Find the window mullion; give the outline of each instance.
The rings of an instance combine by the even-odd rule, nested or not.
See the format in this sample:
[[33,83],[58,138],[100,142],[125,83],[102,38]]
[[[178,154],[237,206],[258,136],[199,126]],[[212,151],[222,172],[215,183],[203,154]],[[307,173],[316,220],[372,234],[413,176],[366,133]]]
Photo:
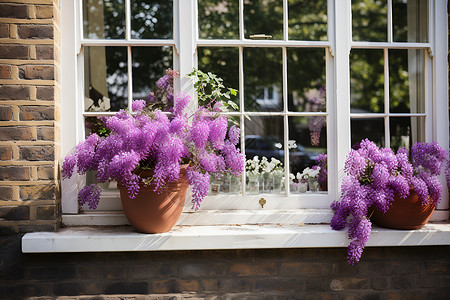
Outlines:
[[385,127],[385,147],[390,147],[390,136],[389,117],[390,109],[389,105],[390,101],[389,94],[389,55],[388,57],[389,52],[388,48],[384,48],[384,113],[388,115],[384,117]]
[[387,2],[388,8],[387,23],[387,39],[388,43],[392,43],[393,41],[393,14],[392,16],[393,9],[392,4],[392,0],[388,0]]
[[126,31],[125,34],[125,38],[128,42],[131,38],[131,0],[125,0],[125,27]]
[[[336,177],[340,182],[342,179],[342,174],[346,156],[350,148],[350,143],[351,139],[350,132],[350,67],[349,56],[351,48],[352,29],[351,26],[351,0],[339,1],[339,5],[335,5],[335,21],[334,26],[335,38],[334,42],[335,46],[335,65],[334,74],[335,87],[334,92],[336,107],[334,112],[335,116],[334,130],[335,140],[340,142],[333,145],[336,149],[334,162],[330,160],[328,164],[334,164],[334,168],[337,172]],[[339,188],[336,188],[335,193],[336,200],[339,196]],[[341,186],[339,181],[337,187]]]

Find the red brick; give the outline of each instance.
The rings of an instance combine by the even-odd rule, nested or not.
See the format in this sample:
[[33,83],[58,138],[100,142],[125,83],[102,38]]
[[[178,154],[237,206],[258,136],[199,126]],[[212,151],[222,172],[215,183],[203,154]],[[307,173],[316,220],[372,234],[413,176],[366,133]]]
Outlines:
[[54,200],[55,198],[55,186],[53,185],[35,185],[33,186],[21,186],[20,189],[20,196],[22,200]]
[[9,30],[9,24],[0,24],[0,38],[9,38],[10,33]]
[[21,206],[17,207],[9,206],[0,206],[0,219],[11,220],[29,220],[30,216],[30,210],[28,206]]
[[1,141],[20,140],[30,140],[31,138],[31,131],[30,127],[0,127],[0,139]]
[[54,147],[52,146],[22,146],[20,147],[19,148],[19,157],[21,160],[34,161],[53,161],[54,159]]
[[0,180],[12,180],[10,181],[19,180],[17,181],[25,180],[29,180],[30,178],[30,168],[28,167],[16,166],[0,166]]
[[11,66],[9,65],[0,65],[0,79],[10,79],[11,77]]
[[54,47],[50,45],[39,45],[41,46],[36,46],[36,59],[40,60],[45,59],[49,60],[54,59]]
[[36,218],[39,220],[53,220],[55,217],[55,206],[40,206],[42,207],[37,207],[36,212]]
[[40,140],[54,140],[54,128],[52,127],[46,126],[48,127],[38,127],[37,130],[37,139]]
[[54,87],[52,86],[38,86],[37,89],[36,96],[37,100],[41,100],[50,101],[54,100]]
[[53,167],[41,166],[43,167],[38,167],[38,179],[43,180],[50,180],[54,179],[54,169]]
[[7,201],[12,200],[13,193],[12,191],[12,187],[8,186],[0,186],[0,200],[5,200]]
[[29,46],[27,45],[4,44],[3,44],[1,45],[0,46],[0,59],[28,59],[29,57]]
[[26,24],[28,25],[18,25],[18,34],[19,38],[26,39],[53,39],[53,26],[51,25],[30,25]]
[[197,292],[199,288],[199,285],[197,281],[193,280],[164,280],[160,281],[154,281],[153,284],[153,291],[156,293],[174,293],[193,292]]
[[12,158],[12,147],[10,146],[0,146],[0,160],[11,160]]
[[29,14],[28,13],[28,7],[27,5],[19,4],[15,4],[1,3],[0,6],[0,17],[7,18],[28,18]]
[[29,65],[25,66],[21,66],[19,69],[19,75],[21,79],[34,79],[49,80],[53,80],[55,71],[54,70],[54,66],[50,65]]
[[[5,85],[0,85],[0,100],[29,100],[30,98],[30,92],[29,88],[25,86]],[[1,45],[0,47],[0,54],[1,52]]]
[[9,106],[0,106],[0,121],[7,121],[12,120],[12,108]]
[[277,268],[275,263],[260,263],[258,264],[235,264],[230,267],[230,272],[232,276],[249,276],[268,275],[272,275],[277,273]]
[[20,120],[30,121],[31,120],[54,120],[54,118],[55,112],[53,107],[45,106],[21,106],[19,116]]

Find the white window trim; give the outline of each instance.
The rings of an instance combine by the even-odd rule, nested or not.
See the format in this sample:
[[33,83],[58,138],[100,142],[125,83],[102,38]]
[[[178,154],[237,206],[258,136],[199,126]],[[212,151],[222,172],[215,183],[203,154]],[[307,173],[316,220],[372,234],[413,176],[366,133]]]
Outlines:
[[[273,46],[328,47],[326,63],[327,74],[328,124],[327,129],[329,155],[333,158],[329,163],[329,187],[328,196],[317,194],[287,196],[268,195],[246,196],[245,204],[235,196],[212,196],[204,202],[202,209],[213,214],[221,214],[217,209],[227,209],[212,203],[235,202],[239,209],[248,210],[261,210],[258,201],[262,196],[268,200],[263,210],[273,210],[281,217],[285,212],[301,207],[306,209],[323,208],[323,220],[329,221],[329,205],[333,199],[339,199],[339,188],[343,173],[343,165],[350,146],[350,114],[349,55],[351,47],[376,47],[405,48],[405,43],[357,43],[351,41],[351,0],[340,1],[338,6],[333,0],[329,0],[328,10],[329,24],[334,24],[336,30],[329,30],[329,42],[269,41]],[[61,3],[62,34],[61,39],[61,100],[61,139],[62,143],[61,160],[83,138],[83,125],[82,109],[78,103],[82,96],[82,90],[76,88],[73,82],[82,82],[83,75],[79,71],[82,64],[81,59],[76,57],[81,48],[80,32],[81,16],[81,0],[71,0]],[[433,101],[428,101],[429,110],[426,136],[428,141],[437,140],[443,147],[448,147],[448,128],[437,124],[448,124],[447,21],[447,3],[443,1],[430,0],[430,42],[426,44],[407,43],[410,48],[428,48],[433,58],[427,69],[432,71],[428,74],[433,80],[433,86],[427,88]],[[180,70],[181,80],[176,87],[193,95],[193,87],[184,76],[196,65],[196,46],[264,46],[263,42],[250,40],[233,40],[219,41],[198,40],[196,19],[190,17],[196,13],[196,0],[174,0],[175,21],[174,40],[169,42],[175,46],[175,55],[174,68]],[[101,225],[101,219],[107,220],[104,213],[91,213],[84,216],[78,215],[77,190],[84,182],[82,176],[74,177],[70,180],[62,180],[62,198],[63,221],[71,223],[68,219],[79,219],[72,224],[82,224],[88,219],[94,220],[94,224]],[[444,188],[443,199],[438,209],[448,209],[448,191]],[[82,40],[85,45],[96,45],[111,44],[103,41]],[[436,220],[448,219],[448,211],[437,211]],[[152,41],[153,45],[167,44],[168,40],[160,41]],[[133,41],[130,45],[140,45],[141,41]],[[124,41],[113,41],[118,45],[124,45]],[[243,37],[243,25],[239,33]],[[78,17],[74,16],[73,11],[78,12]],[[242,79],[239,90],[243,89]],[[287,0],[283,1],[286,10]],[[242,60],[242,51],[239,52]]]

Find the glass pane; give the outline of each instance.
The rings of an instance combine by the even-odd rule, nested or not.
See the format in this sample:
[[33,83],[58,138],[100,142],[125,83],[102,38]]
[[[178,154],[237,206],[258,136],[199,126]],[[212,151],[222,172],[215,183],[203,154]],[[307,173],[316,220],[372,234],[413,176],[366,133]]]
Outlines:
[[291,192],[305,192],[305,187],[303,183],[308,183],[307,190],[314,192],[318,190],[327,190],[327,182],[326,161],[319,163],[318,158],[321,153],[327,154],[327,130],[326,117],[289,117],[289,142],[288,146],[289,150],[290,169],[291,177],[295,184],[291,186]]
[[[253,117],[252,115],[251,120],[245,120],[245,153],[247,161],[246,166],[246,189],[248,193],[267,193],[276,190],[281,193],[281,184],[284,173],[282,165],[284,161],[284,148],[282,143],[284,134],[283,117]],[[269,180],[276,172],[278,176],[277,181],[279,183],[274,186],[273,180]],[[269,166],[267,162],[271,162],[274,164]]]
[[384,57],[383,50],[375,49],[352,49],[350,56],[350,66],[351,102],[351,113],[371,113],[384,112]]
[[131,37],[135,39],[171,39],[173,36],[173,1],[167,0],[131,0]]
[[326,111],[326,81],[325,58],[325,49],[292,48],[287,48],[288,66],[288,108],[290,111],[303,112],[321,112]]
[[384,118],[352,118],[351,121],[351,143],[353,148],[357,148],[359,144],[363,139],[367,138],[375,143],[379,146],[385,146],[385,139]]
[[272,39],[283,40],[283,0],[267,0],[263,1],[257,0],[244,0],[244,32],[245,38],[251,39],[252,35],[263,34],[272,36]]
[[124,0],[83,0],[83,22],[84,38],[95,39],[125,39],[125,7]]
[[310,40],[317,41],[321,40],[324,41],[328,39],[327,34],[327,1],[325,0],[308,1],[302,0],[289,0],[289,5],[288,9],[289,13],[289,18],[288,23],[289,29],[288,31],[290,40]]
[[400,147],[406,147],[408,150],[415,143],[425,141],[425,117],[390,117],[390,130],[391,140],[390,138],[391,148],[396,150]]
[[[239,49],[230,47],[200,47],[198,50],[198,68],[205,72],[211,72],[223,79],[223,83],[225,87],[233,88],[239,90]],[[239,105],[239,97],[232,97],[232,101]]]
[[205,39],[239,39],[239,1],[215,0],[198,0],[199,30],[199,37]]
[[387,41],[387,0],[352,0],[352,33],[354,41],[385,42]]
[[389,52],[389,76],[390,112],[407,113],[423,113],[424,111],[424,55],[424,50],[418,50],[414,49],[410,50],[399,49],[391,50]]
[[393,38],[395,42],[428,42],[428,0],[393,0]]
[[127,47],[117,47],[89,46],[84,48],[84,55],[85,59],[84,63],[85,93],[85,111],[117,111],[127,107],[128,78],[127,69]]
[[246,111],[282,111],[283,107],[282,92],[282,53],[281,48],[244,48],[244,103]]
[[132,61],[133,99],[146,99],[150,91],[154,91],[156,82],[160,78],[165,75],[168,68],[172,68],[173,60],[172,47],[132,47]]

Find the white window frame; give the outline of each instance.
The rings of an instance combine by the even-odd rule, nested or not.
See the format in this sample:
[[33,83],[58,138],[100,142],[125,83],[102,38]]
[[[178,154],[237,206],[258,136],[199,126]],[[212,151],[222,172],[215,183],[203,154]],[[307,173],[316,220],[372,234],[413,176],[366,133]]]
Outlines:
[[[448,150],[448,80],[447,49],[447,2],[438,0],[429,0],[429,43],[370,43],[352,42],[351,0],[328,0],[328,30],[329,40],[325,42],[288,41],[285,27],[284,40],[261,41],[244,39],[243,23],[243,0],[240,0],[240,40],[198,40],[197,11],[197,0],[174,0],[174,25],[173,40],[131,41],[128,33],[125,40],[83,40],[82,35],[82,23],[81,0],[64,0],[61,4],[61,131],[61,161],[84,136],[84,129],[83,112],[83,59],[80,55],[83,45],[119,45],[136,46],[144,43],[158,46],[170,44],[174,46],[174,69],[180,70],[181,80],[175,84],[175,90],[183,90],[194,96],[192,84],[185,76],[196,66],[196,48],[202,46],[238,46],[240,55],[240,83],[239,90],[243,91],[242,50],[244,46],[275,46],[283,48],[283,56],[285,61],[286,46],[326,48],[327,98],[327,113],[309,113],[313,115],[327,115],[327,142],[329,159],[328,166],[328,194],[290,195],[286,196],[269,194],[236,196],[221,195],[208,197],[204,202],[199,213],[212,212],[212,217],[203,222],[215,223],[222,210],[239,209],[244,213],[235,215],[239,217],[226,220],[231,224],[253,222],[251,211],[262,210],[258,200],[263,197],[267,200],[264,209],[268,218],[283,223],[276,216],[285,216],[286,211],[293,214],[305,213],[305,209],[310,213],[319,213],[324,218],[314,221],[319,223],[330,217],[329,204],[339,198],[339,188],[343,173],[344,162],[350,147],[350,71],[349,56],[351,48],[415,48],[426,49],[429,54],[426,66],[426,83],[426,98],[426,141],[434,140]],[[100,225],[121,224],[124,219],[116,214],[90,214],[87,219],[78,214],[77,191],[84,183],[83,176],[75,176],[70,180],[62,180],[62,203],[63,219],[77,219],[74,224],[93,224]],[[445,188],[439,210],[435,213],[437,219],[448,219],[448,192]],[[287,26],[287,0],[283,0],[284,12],[284,26]],[[281,114],[287,123],[287,105]],[[286,63],[283,67],[283,76],[287,76]],[[181,224],[190,224],[191,220],[183,219]],[[285,99],[288,91],[285,85],[283,91]],[[129,76],[131,76],[131,64],[128,60]],[[128,24],[130,12],[126,11]],[[240,103],[243,108],[243,99],[241,94]],[[117,199],[117,195],[105,196]],[[190,212],[188,203],[185,211]],[[293,218],[293,223],[297,222],[298,218]],[[286,135],[284,145],[288,144]],[[388,13],[388,24],[391,17]]]

